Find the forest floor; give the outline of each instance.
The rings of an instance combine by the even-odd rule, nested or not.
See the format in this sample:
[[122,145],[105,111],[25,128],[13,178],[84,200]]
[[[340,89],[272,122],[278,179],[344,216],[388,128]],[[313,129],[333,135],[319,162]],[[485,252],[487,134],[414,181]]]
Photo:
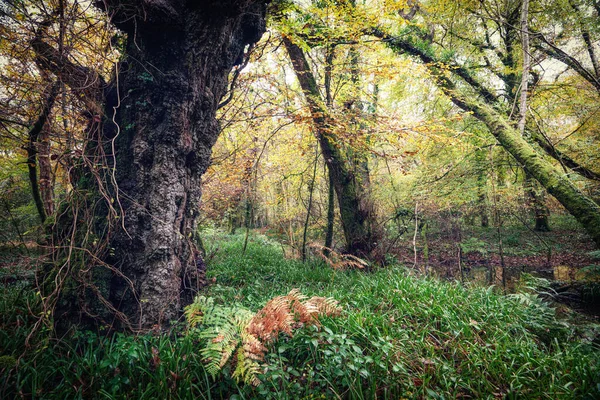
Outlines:
[[[594,264],[594,257],[590,254],[595,249],[592,240],[580,230],[563,229],[546,232],[531,232],[512,228],[503,234],[503,252],[504,262],[507,268],[544,272],[552,274],[554,266],[567,266],[577,269]],[[458,246],[461,242],[463,262],[466,267],[486,266],[491,264],[500,265],[501,261],[497,235],[494,228],[480,229],[464,232],[464,239],[460,240],[450,235],[436,234],[428,238],[429,258],[425,259],[423,252],[423,239],[418,237],[417,245],[419,266],[427,263],[434,269],[452,276],[457,274]],[[400,262],[406,265],[414,264],[414,249],[411,242],[403,246],[394,247],[393,251]]]
[[[560,300],[581,311],[594,316],[600,316],[600,269],[599,252],[595,251],[594,243],[580,227],[559,220],[555,228],[548,232],[535,232],[519,226],[503,227],[499,235],[497,229],[492,227],[485,228],[470,226],[464,227],[460,233],[450,230],[437,230],[425,237],[418,235],[415,247],[410,238],[395,246],[389,251],[400,264],[412,267],[423,272],[427,271],[440,278],[450,280],[470,281],[490,285],[506,286],[508,292],[514,291],[524,273],[549,280],[552,288],[563,293]],[[499,237],[502,241],[502,250],[500,250]],[[501,281],[504,270],[505,282]]]
[[[292,337],[283,334],[269,349],[258,377],[262,382],[258,387],[231,379],[232,365],[228,362],[215,377],[207,372],[203,349],[209,344],[182,320],[175,323],[171,331],[158,335],[135,336],[123,334],[104,336],[84,331],[57,340],[47,328],[34,331],[37,295],[30,278],[14,278],[0,283],[0,398],[93,398],[312,399],[343,398],[362,399],[435,398],[544,398],[551,399],[596,398],[600,397],[600,325],[563,306],[558,310],[537,296],[535,279],[525,282],[515,294],[503,295],[500,290],[472,283],[447,282],[398,265],[364,271],[335,271],[314,257],[306,263],[284,258],[281,244],[261,235],[251,235],[245,252],[244,236],[210,232],[204,236],[210,258],[208,273],[210,285],[201,293],[220,305],[257,312],[270,299],[299,288],[303,294],[334,297],[342,309],[341,316],[321,318],[321,326],[298,329]],[[25,340],[31,333],[30,344],[26,348]]]

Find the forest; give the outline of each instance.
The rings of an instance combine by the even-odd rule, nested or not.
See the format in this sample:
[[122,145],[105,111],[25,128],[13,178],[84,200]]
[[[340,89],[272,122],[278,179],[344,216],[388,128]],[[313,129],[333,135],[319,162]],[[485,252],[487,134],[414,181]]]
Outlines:
[[600,0],[3,0],[0,4],[0,399],[600,399]]

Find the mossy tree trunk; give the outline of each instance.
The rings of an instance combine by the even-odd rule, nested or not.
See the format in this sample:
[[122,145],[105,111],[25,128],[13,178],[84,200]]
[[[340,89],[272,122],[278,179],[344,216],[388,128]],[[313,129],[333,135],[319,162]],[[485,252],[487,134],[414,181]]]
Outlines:
[[335,132],[334,122],[329,115],[328,109],[321,98],[315,78],[311,70],[303,50],[288,38],[284,37],[283,41],[292,63],[296,75],[310,110],[315,131],[326,164],[330,173],[330,177],[337,196],[340,213],[340,218],[346,242],[346,252],[362,257],[368,257],[376,246],[378,238],[373,229],[374,214],[365,185],[364,178],[355,171],[343,151]]
[[522,165],[526,172],[534,178],[572,214],[584,227],[599,247],[600,245],[600,207],[592,200],[586,196],[562,173],[535,150],[504,118],[491,107],[480,103],[473,99],[458,95],[456,90],[446,91],[455,104],[467,111],[471,111],[477,118],[486,124],[492,134],[505,149]]
[[600,247],[600,207],[573,184],[568,177],[536,151],[533,146],[524,139],[504,114],[491,106],[496,103],[497,98],[474,79],[470,72],[463,67],[455,66],[449,69],[455,77],[460,78],[481,96],[482,100],[467,91],[459,89],[449,77],[438,68],[439,62],[431,48],[418,47],[410,38],[389,35],[378,29],[370,29],[369,33],[384,40],[389,47],[398,52],[414,56],[427,65],[430,72],[437,80],[438,85],[456,106],[465,111],[470,112],[485,125],[501,146],[519,162],[525,170],[529,174],[567,209],[587,231],[596,244]]

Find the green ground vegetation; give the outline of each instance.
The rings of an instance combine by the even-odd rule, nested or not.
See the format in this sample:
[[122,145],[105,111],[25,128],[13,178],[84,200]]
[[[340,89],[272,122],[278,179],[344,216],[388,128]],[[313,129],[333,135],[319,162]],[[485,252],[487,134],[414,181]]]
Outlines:
[[206,344],[192,334],[183,321],[176,322],[170,332],[158,335],[137,336],[118,334],[108,337],[79,332],[69,337],[54,338],[49,330],[37,329],[25,348],[25,341],[34,328],[37,298],[31,281],[9,281],[2,286],[0,304],[0,398],[74,398],[119,398],[284,399],[347,398],[360,399],[437,398],[546,398],[550,399],[597,398],[600,394],[600,327],[592,323],[573,323],[573,314],[563,311],[560,316],[529,289],[512,295],[503,295],[496,290],[420,276],[401,266],[378,268],[368,271],[334,271],[316,258],[306,263],[285,259],[280,244],[260,235],[252,235],[243,254],[244,236],[209,232],[205,241],[210,260],[208,278],[212,282],[202,294],[213,299],[215,303],[257,311],[270,299],[298,287],[306,295],[329,296],[337,299],[343,310],[341,316],[322,318],[320,327],[312,326],[297,330],[293,337],[282,335],[269,349],[259,377],[262,383],[257,386],[240,383],[230,378],[233,366],[228,363],[215,378],[207,373],[201,351]]

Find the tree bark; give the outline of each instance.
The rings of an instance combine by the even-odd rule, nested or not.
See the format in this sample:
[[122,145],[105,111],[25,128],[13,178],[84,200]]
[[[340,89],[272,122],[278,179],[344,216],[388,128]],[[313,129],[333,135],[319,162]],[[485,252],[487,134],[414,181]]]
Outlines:
[[[25,148],[27,152],[27,159],[28,173],[34,201],[41,223],[44,223],[48,214],[43,197],[40,191],[41,177],[40,175],[40,181],[38,181],[38,155],[42,149],[39,142],[40,136],[44,137],[44,130],[48,130],[47,122],[52,108],[58,94],[59,86],[57,82],[47,89],[41,111],[35,122],[30,129],[28,133],[28,142]],[[42,164],[43,162],[40,158],[39,162]]]
[[[334,184],[332,175],[331,170],[327,167],[328,173],[328,199],[327,216],[327,220],[325,240],[324,246],[328,249],[332,249],[334,232],[335,212],[335,195]],[[329,252],[328,250],[325,250],[325,255],[328,256]]]
[[39,168],[39,183],[40,193],[46,215],[48,216],[54,214],[54,202],[53,181],[54,183],[51,160],[51,129],[50,124],[46,123],[40,133],[37,149],[38,153],[37,157]]
[[[125,213],[124,230],[119,231],[112,242],[115,256],[111,261],[133,282],[135,293],[122,279],[116,278],[111,284],[111,303],[120,305],[122,313],[133,317],[134,324],[141,329],[162,325],[178,317],[182,307],[201,286],[203,278],[203,264],[193,242],[197,227],[198,210],[201,194],[201,176],[209,166],[211,151],[220,131],[215,116],[219,102],[226,94],[229,71],[243,62],[245,46],[257,42],[265,29],[265,5],[257,1],[233,1],[221,2],[147,2],[154,6],[150,12],[144,4],[138,7],[134,25],[124,12],[116,15],[115,23],[128,33],[127,55],[130,61],[119,79],[123,95],[116,113],[116,128],[120,133],[115,137],[117,181]],[[118,13],[121,2],[108,7]]]
[[[127,34],[126,59],[118,68],[116,90],[110,91],[100,84],[93,85],[100,90],[90,94],[91,103],[98,99],[105,104],[105,117],[97,136],[92,135],[92,146],[103,149],[110,168],[104,177],[113,183],[109,200],[123,211],[114,225],[108,251],[103,260],[110,268],[91,274],[93,282],[85,284],[86,290],[75,295],[64,294],[55,312],[55,322],[69,324],[97,317],[106,322],[139,331],[161,327],[178,318],[182,309],[203,283],[205,266],[194,244],[201,191],[201,176],[209,166],[211,150],[220,132],[215,116],[219,102],[226,94],[229,71],[244,61],[246,47],[257,42],[265,30],[266,0],[241,0],[184,2],[171,0],[108,0],[99,3],[117,27]],[[44,66],[53,71],[72,87],[82,88],[81,82],[101,82],[88,79],[99,75],[64,63],[64,59],[55,57],[56,51],[39,37],[34,46]],[[99,310],[97,306],[100,295],[104,310]],[[100,225],[99,234],[107,230]],[[86,91],[94,91],[88,83]],[[94,112],[90,120],[97,122]],[[101,215],[104,207],[96,207]]]
[[317,138],[327,166],[330,171],[338,201],[340,212],[340,217],[346,241],[346,252],[361,257],[368,257],[376,246],[377,240],[372,228],[373,210],[369,206],[368,195],[361,184],[361,177],[357,176],[345,160],[334,131],[334,124],[325,105],[322,100],[314,77],[302,49],[285,36],[283,42],[290,57],[296,75],[309,107]]

